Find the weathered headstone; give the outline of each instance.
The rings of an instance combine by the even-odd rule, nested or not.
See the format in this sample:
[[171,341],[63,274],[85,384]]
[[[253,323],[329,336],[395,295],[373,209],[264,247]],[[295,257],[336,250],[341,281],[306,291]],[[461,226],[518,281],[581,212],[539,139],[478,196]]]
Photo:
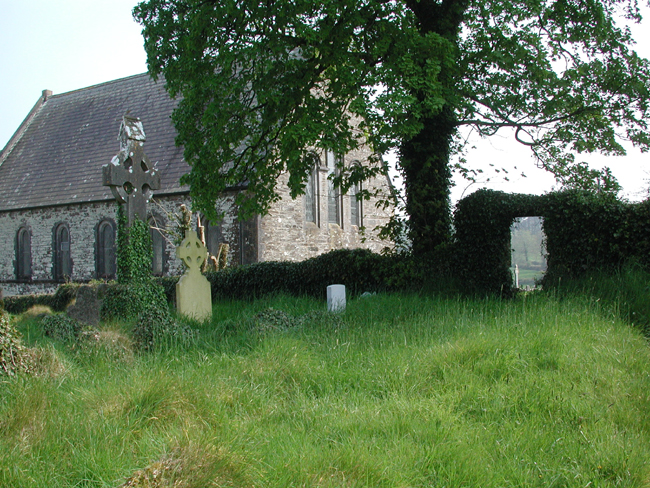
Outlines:
[[327,296],[328,312],[341,312],[345,310],[346,306],[346,296],[345,285],[335,284],[327,287]]
[[185,233],[185,238],[176,249],[177,256],[188,267],[176,286],[176,304],[178,313],[199,320],[211,319],[212,311],[211,289],[209,281],[201,273],[201,268],[207,257],[207,248],[202,244],[195,231],[190,230]]
[[97,285],[81,285],[77,291],[75,302],[67,308],[66,312],[68,316],[82,323],[94,326],[98,325],[101,319],[100,313],[103,301],[103,295],[108,285],[103,284]]
[[103,165],[103,186],[110,186],[113,194],[118,202],[126,204],[127,224],[129,228],[137,215],[144,223],[147,219],[146,206],[154,191],[160,188],[160,176],[153,168],[143,149],[143,144],[146,139],[142,123],[138,118],[124,116],[120,129],[119,137],[120,143],[120,151],[109,164]]

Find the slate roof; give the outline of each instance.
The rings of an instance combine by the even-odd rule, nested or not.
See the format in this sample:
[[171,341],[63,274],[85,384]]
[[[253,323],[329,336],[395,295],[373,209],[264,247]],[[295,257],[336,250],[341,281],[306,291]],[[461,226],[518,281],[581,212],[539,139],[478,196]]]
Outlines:
[[123,114],[141,118],[147,139],[143,150],[161,174],[161,189],[154,193],[160,195],[189,190],[179,185],[180,176],[190,170],[183,158],[183,149],[174,145],[176,134],[170,116],[177,103],[168,96],[162,81],[154,82],[146,73],[66,93],[42,97],[0,155],[0,211],[4,211],[98,201],[114,200],[109,187],[102,186],[102,166],[110,162],[120,149],[117,138]]

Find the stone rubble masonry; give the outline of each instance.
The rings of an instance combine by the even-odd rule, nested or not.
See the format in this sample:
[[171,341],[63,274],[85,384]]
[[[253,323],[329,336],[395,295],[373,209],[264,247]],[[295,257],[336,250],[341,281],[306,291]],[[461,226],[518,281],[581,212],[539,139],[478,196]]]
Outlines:
[[[387,224],[392,214],[392,210],[383,210],[376,206],[378,198],[362,201],[362,223],[365,228],[365,243],[357,226],[351,225],[351,199],[349,194],[342,195],[342,226],[328,222],[327,173],[324,154],[320,154],[322,164],[318,172],[318,212],[317,223],[305,221],[306,210],[304,196],[291,200],[287,184],[288,174],[283,174],[280,178],[281,200],[274,204],[268,215],[259,220],[260,232],[259,261],[301,261],[337,249],[367,248],[378,253],[391,243],[378,239],[379,227]],[[367,189],[378,189],[381,195],[387,196],[390,190],[388,179],[382,175],[362,184]],[[349,166],[352,162],[367,160],[367,150],[362,149],[345,155],[344,165]]]
[[[107,218],[116,223],[117,204],[113,201],[4,212],[0,213],[0,235],[5,236],[0,242],[0,284],[5,296],[30,293],[52,293],[60,283],[53,281],[53,233],[57,225],[67,222],[70,232],[70,245],[72,265],[71,281],[86,282],[95,279],[96,227],[101,220]],[[257,232],[253,233],[257,241],[252,243],[257,248],[253,253],[253,261],[300,261],[336,249],[365,247],[377,252],[389,244],[377,238],[378,226],[386,224],[391,214],[376,207],[376,199],[363,200],[362,222],[366,230],[364,243],[357,227],[350,224],[350,195],[342,195],[342,225],[327,223],[327,170],[324,166],[319,169],[318,223],[306,222],[304,195],[292,200],[287,186],[288,174],[281,175],[281,200],[274,205],[268,215],[257,219]],[[225,212],[222,228],[223,237],[230,247],[228,265],[240,264],[240,240],[242,235],[234,204],[234,194],[228,194],[220,204],[220,209]],[[31,233],[32,282],[17,282],[15,278],[16,236],[21,226],[27,226]],[[154,197],[148,206],[148,212],[165,226],[174,225],[171,220],[182,204],[190,205],[189,197],[186,193],[169,196]],[[176,258],[174,243],[168,238],[165,250],[165,275],[180,275],[183,271],[182,263]],[[384,194],[389,193],[389,181],[381,176],[363,184],[365,188],[377,188]],[[345,164],[364,159],[365,153],[346,155]],[[196,214],[192,225],[196,227]]]

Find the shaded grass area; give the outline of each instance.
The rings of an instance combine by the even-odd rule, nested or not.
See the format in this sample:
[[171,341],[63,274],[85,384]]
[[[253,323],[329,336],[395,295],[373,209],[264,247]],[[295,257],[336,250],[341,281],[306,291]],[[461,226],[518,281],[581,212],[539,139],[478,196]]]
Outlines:
[[[76,349],[39,336],[36,319],[24,318],[20,328],[31,343],[49,350],[57,365],[50,374],[32,378],[3,379],[0,383],[0,486],[34,487],[203,486],[280,486],[361,487],[650,486],[650,352],[643,336],[594,299],[577,297],[563,298],[534,294],[510,301],[427,298],[413,295],[380,295],[352,300],[343,316],[335,318],[320,312],[325,304],[314,300],[283,297],[215,304],[213,322],[193,325],[199,332],[192,346],[166,347],[148,355],[115,355],[109,340],[105,349]],[[124,324],[110,324],[104,333],[125,336]]]
[[632,261],[619,269],[611,271],[596,270],[579,279],[563,279],[557,280],[551,285],[547,286],[552,294],[559,298],[569,297],[586,296],[595,301],[602,307],[609,310],[626,321],[638,327],[650,338],[650,271],[645,267]]

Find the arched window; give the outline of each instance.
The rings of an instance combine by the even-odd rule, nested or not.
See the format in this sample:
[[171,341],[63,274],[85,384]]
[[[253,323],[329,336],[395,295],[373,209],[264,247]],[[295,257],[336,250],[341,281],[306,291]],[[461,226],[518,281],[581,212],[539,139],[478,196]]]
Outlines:
[[53,278],[58,281],[63,281],[71,277],[72,271],[72,266],[70,250],[70,234],[68,224],[62,223],[54,227],[54,250],[53,248],[54,263]]
[[108,219],[104,219],[98,224],[96,234],[96,276],[100,279],[114,279],[116,275],[116,256],[115,237],[116,235],[114,222]]
[[361,183],[355,183],[350,189],[351,220],[351,225],[354,225],[358,227],[362,227],[362,210],[361,189],[362,191]]
[[240,221],[240,234],[239,238],[240,248],[240,264],[244,265],[258,262],[258,219],[256,215],[250,219],[245,221]]
[[320,158],[315,154],[311,152],[308,156],[311,165],[311,169],[305,189],[305,220],[308,222],[312,222],[318,225],[319,223],[319,215],[318,208],[319,210],[318,193],[318,169],[320,165]]
[[26,226],[22,226],[18,231],[16,237],[16,279],[23,281],[30,280],[32,276],[31,249],[31,232]]
[[[350,207],[351,211],[350,215],[351,221],[351,225],[355,225],[359,228],[363,226],[363,215],[362,200],[361,196],[362,192],[362,183],[359,182],[352,185],[349,190],[350,200]],[[360,165],[359,161],[353,161],[350,167],[357,167]]]
[[223,235],[222,228],[222,222],[216,224],[206,220],[204,226],[205,224],[205,234],[206,246],[210,255],[217,257],[219,250],[220,244],[225,242]]
[[340,158],[335,155],[332,151],[326,151],[328,178],[328,222],[341,225],[341,196],[339,187],[331,180],[340,173]]
[[161,232],[161,230],[164,226],[162,219],[154,215],[150,217],[149,222],[153,256],[152,257],[152,274],[155,276],[163,276],[165,269],[165,239]]

